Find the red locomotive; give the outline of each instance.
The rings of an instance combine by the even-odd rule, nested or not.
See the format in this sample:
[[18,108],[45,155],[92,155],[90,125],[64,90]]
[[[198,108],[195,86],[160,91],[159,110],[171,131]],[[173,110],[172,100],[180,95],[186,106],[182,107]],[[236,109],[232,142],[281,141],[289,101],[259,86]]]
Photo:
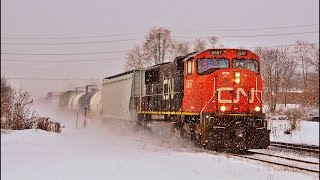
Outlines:
[[266,121],[262,112],[262,89],[263,85],[261,76],[260,61],[259,57],[255,54],[248,50],[238,49],[209,49],[198,53],[193,53],[175,58],[173,62],[156,65],[145,70],[144,80],[145,88],[145,92],[139,97],[133,97],[131,106],[136,107],[138,121],[142,123],[159,120],[173,123],[173,129],[184,137],[188,137],[196,143],[211,149],[223,149],[230,150],[267,148],[270,143],[269,132]]

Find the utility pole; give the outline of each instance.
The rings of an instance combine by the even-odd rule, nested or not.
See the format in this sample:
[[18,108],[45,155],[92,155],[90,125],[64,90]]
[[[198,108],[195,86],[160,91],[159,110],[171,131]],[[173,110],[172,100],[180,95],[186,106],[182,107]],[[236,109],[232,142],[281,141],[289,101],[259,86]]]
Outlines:
[[[160,51],[160,45],[161,35],[159,31],[158,36],[158,61],[159,65],[161,61],[160,58],[161,58]],[[157,63],[156,62],[156,64],[157,64]]]

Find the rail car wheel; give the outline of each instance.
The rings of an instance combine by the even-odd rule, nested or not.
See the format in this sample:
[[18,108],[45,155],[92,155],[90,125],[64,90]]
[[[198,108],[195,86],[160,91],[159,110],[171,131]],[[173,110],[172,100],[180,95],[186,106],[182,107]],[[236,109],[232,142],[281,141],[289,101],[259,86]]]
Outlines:
[[[217,131],[213,131],[211,130],[209,131],[205,131],[205,135],[204,133],[201,143],[204,144],[205,148],[208,149],[218,151],[224,151],[225,149],[224,143],[227,143],[223,141],[223,136],[222,132]],[[209,127],[206,128],[210,129]]]

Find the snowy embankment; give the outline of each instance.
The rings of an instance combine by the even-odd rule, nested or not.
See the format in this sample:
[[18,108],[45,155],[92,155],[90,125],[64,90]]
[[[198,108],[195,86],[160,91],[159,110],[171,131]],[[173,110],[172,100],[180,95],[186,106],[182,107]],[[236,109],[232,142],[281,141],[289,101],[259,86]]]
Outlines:
[[293,132],[292,130],[292,134],[287,134],[283,133],[291,126],[289,126],[289,122],[285,120],[273,120],[269,122],[270,127],[271,131],[270,138],[271,141],[284,142],[302,144],[318,145],[319,147],[319,122],[303,121],[301,121],[299,126]]
[[[267,117],[268,121],[268,127],[271,131],[270,137],[272,141],[284,142],[302,144],[319,145],[319,122],[305,121],[315,116],[319,116],[319,107],[302,107],[301,105],[297,105],[289,104],[285,107],[285,106],[280,104],[277,108],[278,113],[268,114],[269,117]],[[304,113],[300,120],[296,129],[292,131],[292,134],[285,134],[284,132],[290,128],[290,123],[287,117],[284,112],[291,109],[299,109]],[[268,107],[264,107],[265,111]]]
[[157,135],[144,131],[138,131],[130,124],[111,121],[107,122],[91,121],[86,128],[83,128],[83,117],[79,118],[78,128],[75,128],[75,123],[76,115],[60,117],[55,116],[55,120],[60,120],[66,124],[61,134],[52,133],[39,130],[34,130],[12,131],[1,135],[1,179],[10,180],[19,180],[23,179],[28,180],[89,180],[110,179],[117,180],[133,179],[146,180],[181,179],[185,180],[190,179],[242,179],[249,180],[264,179],[268,180],[273,179],[317,179],[317,177],[310,176],[290,171],[286,171],[265,165],[258,165],[253,162],[247,162],[220,155],[214,155],[206,153],[200,153],[193,150],[192,146],[165,133],[157,133]]

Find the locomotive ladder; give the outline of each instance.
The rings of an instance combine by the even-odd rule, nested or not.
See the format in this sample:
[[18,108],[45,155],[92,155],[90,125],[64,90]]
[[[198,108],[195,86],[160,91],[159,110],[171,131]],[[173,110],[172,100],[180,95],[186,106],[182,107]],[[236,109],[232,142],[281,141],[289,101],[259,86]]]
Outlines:
[[203,129],[205,129],[205,120],[203,118],[203,112],[209,104],[213,99],[215,97],[216,91],[216,77],[214,77],[213,81],[214,79],[213,90],[214,88],[213,93],[213,94],[211,98],[210,99],[202,109],[200,113],[200,124],[204,125],[203,126],[202,130]]

